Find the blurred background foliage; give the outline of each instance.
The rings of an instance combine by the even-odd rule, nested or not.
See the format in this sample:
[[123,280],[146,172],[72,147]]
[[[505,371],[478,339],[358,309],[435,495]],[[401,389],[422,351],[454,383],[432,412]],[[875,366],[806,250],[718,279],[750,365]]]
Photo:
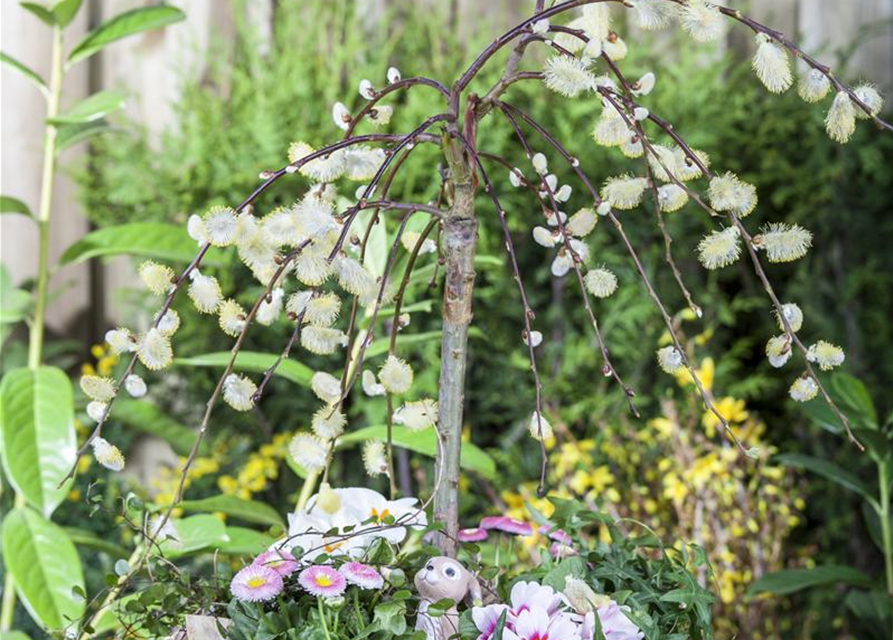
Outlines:
[[[870,479],[871,463],[836,434],[817,427],[786,396],[790,372],[773,372],[763,357],[764,340],[778,332],[768,302],[745,260],[719,273],[703,271],[695,259],[695,246],[710,224],[692,205],[667,216],[677,263],[705,316],[696,320],[687,310],[663,258],[663,244],[649,203],[624,215],[625,228],[721,406],[742,437],[764,454],[759,465],[742,462],[692,397],[690,385],[657,372],[652,355],[666,333],[617,237],[603,224],[590,239],[594,262],[607,264],[621,280],[617,294],[595,306],[615,364],[636,391],[641,421],[628,415],[625,398],[601,375],[601,363],[574,282],[549,275],[549,253],[530,241],[529,230],[540,218],[529,195],[510,188],[504,167],[487,167],[501,189],[530,300],[545,339],[539,355],[549,416],[557,430],[549,445],[551,489],[623,518],[639,519],[663,535],[703,545],[714,565],[719,637],[792,638],[865,637],[835,585],[783,598],[747,596],[747,586],[768,571],[819,564],[851,564],[876,577],[882,562],[867,529],[858,500],[822,478],[810,477],[767,459],[771,453],[793,451],[824,457]],[[404,3],[375,24],[365,24],[350,2],[278,4],[269,42],[237,18],[235,39],[214,43],[203,75],[186,69],[175,125],[154,141],[134,122],[119,122],[119,132],[98,138],[76,175],[85,212],[97,228],[138,220],[178,223],[214,204],[235,204],[258,184],[257,173],[282,166],[291,140],[321,145],[339,135],[329,116],[332,102],[359,103],[356,87],[362,77],[382,85],[389,64],[449,83],[497,30],[489,23],[449,30],[445,5],[421,10]],[[845,347],[847,371],[865,381],[881,417],[890,414],[893,377],[893,254],[893,219],[888,214],[893,184],[893,139],[863,125],[845,148],[829,141],[822,127],[823,109],[804,104],[793,94],[768,96],[740,56],[662,39],[658,48],[649,35],[636,42],[623,66],[631,78],[653,69],[659,80],[648,104],[722,167],[759,186],[760,204],[747,223],[753,229],[770,220],[800,223],[815,232],[815,247],[804,260],[769,271],[783,300],[797,302],[806,313],[806,342],[820,337]],[[494,506],[520,517],[530,507],[549,512],[528,481],[539,474],[539,454],[525,433],[533,386],[520,344],[521,310],[504,262],[500,230],[486,197],[479,199],[481,265],[478,271],[466,411],[468,437],[497,459],[498,478],[465,477],[464,515],[469,526]],[[263,404],[250,413],[216,412],[210,444],[190,477],[189,498],[223,493],[262,500],[287,512],[301,483],[282,455],[287,435],[308,423],[315,404],[311,394],[278,377]],[[534,84],[518,83],[506,97],[552,129],[596,184],[636,165],[594,145],[587,134],[598,108],[593,99],[564,100]],[[101,497],[73,493],[68,524],[105,533],[118,496],[132,490],[161,504],[170,497],[176,472],[169,464],[151,477],[104,481],[94,487]],[[149,383],[154,401],[179,425],[194,425],[216,380],[216,370],[183,366]],[[419,149],[394,182],[394,199],[423,201],[436,195],[439,184],[435,150]],[[181,302],[176,307],[184,320],[176,342],[181,359],[229,348],[217,327]],[[437,93],[420,88],[396,98],[391,131],[408,131],[426,116],[444,108]],[[477,146],[524,167],[523,157],[507,125],[494,113],[482,124]],[[424,394],[436,394],[439,343],[430,340],[406,348]],[[275,185],[257,208],[260,214],[299,198],[307,185],[294,176]],[[248,334],[248,350],[277,353],[290,332],[285,322]],[[213,272],[244,303],[259,293],[247,274],[225,265]],[[434,299],[433,312],[413,314],[411,334],[440,329],[438,294],[420,285],[411,300]],[[118,293],[128,326],[145,325],[151,310],[136,289]],[[401,455],[401,485],[424,494],[428,463]],[[380,423],[385,409],[368,400],[349,407],[355,426]],[[349,453],[333,471],[337,485],[363,482]],[[107,548],[87,578],[100,588],[110,561]],[[115,370],[119,365],[99,348],[85,366]],[[498,58],[474,85],[482,92],[501,72]],[[567,211],[587,205],[587,197],[576,187]],[[121,525],[106,542],[125,545],[129,529]],[[331,368],[332,363],[299,354],[312,370]],[[125,452],[129,445],[113,413],[110,425]],[[839,76],[856,77],[839,52]],[[83,503],[89,504],[96,517],[83,521]],[[532,68],[545,51],[531,50]]]

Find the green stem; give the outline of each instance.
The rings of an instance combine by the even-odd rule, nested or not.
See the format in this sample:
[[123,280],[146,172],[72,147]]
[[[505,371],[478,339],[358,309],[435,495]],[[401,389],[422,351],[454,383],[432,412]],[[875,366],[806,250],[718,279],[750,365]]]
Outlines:
[[[37,222],[39,236],[38,259],[38,275],[36,289],[35,310],[29,338],[29,348],[28,365],[31,369],[39,368],[41,361],[49,275],[49,227],[55,169],[56,141],[57,129],[53,124],[47,124],[45,129],[44,150],[40,200]],[[47,110],[47,119],[56,117],[59,112],[63,74],[63,51],[62,30],[57,26],[53,30],[52,65]],[[7,573],[4,582],[2,602],[0,606],[0,633],[6,633],[11,629],[15,612],[16,594],[15,583],[11,574]],[[21,495],[16,495],[15,507],[24,507],[25,501]]]
[[[40,365],[42,353],[49,275],[49,226],[51,213],[55,172],[57,127],[48,123],[45,131],[43,164],[40,201],[37,221],[39,237],[38,260],[38,275],[36,289],[35,311],[30,333],[28,366],[33,369]],[[58,117],[63,75],[63,48],[61,27],[54,27],[53,35],[52,67],[47,112],[47,119]]]
[[303,483],[301,491],[298,498],[295,511],[296,513],[304,509],[316,486],[317,479],[319,478],[319,472],[312,472],[308,474]]
[[880,506],[879,513],[881,524],[881,528],[885,566],[886,584],[888,594],[893,598],[893,531],[891,531],[891,501],[890,490],[889,465],[879,465],[879,472]]
[[326,640],[331,640],[327,625],[325,613],[323,605],[323,601],[321,597],[317,597],[320,620]]
[[[87,629],[96,629],[101,618],[121,593],[131,576],[131,572],[129,571],[120,576],[116,584],[111,588],[100,606],[78,636],[78,640],[92,636],[92,633],[87,631]],[[128,567],[132,566],[139,558],[143,550],[143,545],[137,545],[127,561]]]
[[358,630],[361,631],[365,629],[365,626],[359,603],[359,590],[354,588],[353,597],[354,603],[357,620]]

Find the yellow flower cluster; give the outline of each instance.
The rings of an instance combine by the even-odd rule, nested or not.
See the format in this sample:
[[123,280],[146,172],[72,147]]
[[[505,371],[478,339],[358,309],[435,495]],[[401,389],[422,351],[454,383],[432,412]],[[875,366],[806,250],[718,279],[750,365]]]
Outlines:
[[[186,457],[180,457],[178,465],[174,467],[162,467],[156,476],[150,480],[150,486],[153,491],[155,503],[160,506],[168,506],[173,502],[179,486],[181,471],[186,461]],[[193,462],[184,481],[184,490],[190,486],[192,482],[208,475],[218,472],[220,468],[219,456],[211,457],[196,457]],[[176,515],[180,511],[175,511]]]
[[90,352],[96,362],[95,364],[88,362],[81,364],[81,371],[82,375],[96,375],[102,377],[109,377],[112,373],[119,360],[119,356],[108,350],[105,344],[92,345]]
[[274,480],[278,477],[279,466],[288,450],[289,434],[276,434],[271,443],[262,445],[259,450],[250,454],[245,464],[239,469],[235,475],[221,475],[217,481],[218,487],[223,494],[248,499],[253,495],[267,488],[269,481]]
[[[721,431],[718,416],[685,397],[685,401],[662,400],[662,416],[649,421],[646,427],[639,430],[625,422],[599,426],[597,438],[559,443],[550,454],[551,487],[560,487],[554,495],[576,498],[612,516],[635,519],[654,529],[658,535],[693,542],[706,549],[713,567],[721,603],[715,612],[718,632],[751,630],[763,637],[777,637],[778,629],[766,627],[765,620],[774,620],[771,601],[745,602],[744,593],[755,577],[783,567],[782,542],[799,523],[805,504],[786,469],[765,462],[775,451],[762,440],[767,427],[748,407],[744,400],[732,397],[714,399],[715,408],[747,446],[758,446],[763,456],[760,462],[745,461],[741,453]],[[708,393],[712,390],[715,370],[713,359],[703,358],[695,370]],[[684,368],[676,375],[679,386],[691,390],[692,378]]]

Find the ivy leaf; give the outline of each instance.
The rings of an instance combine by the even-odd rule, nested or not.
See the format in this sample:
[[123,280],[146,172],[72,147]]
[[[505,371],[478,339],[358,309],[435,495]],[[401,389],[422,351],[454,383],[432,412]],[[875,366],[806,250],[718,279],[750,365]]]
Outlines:
[[100,25],[92,31],[71,50],[68,59],[68,64],[72,65],[93,55],[109,44],[126,37],[181,21],[185,19],[185,14],[177,8],[165,5],[161,5],[135,9],[118,15]]
[[122,107],[126,96],[123,92],[105,90],[97,92],[77,104],[66,113],[48,120],[48,122],[55,125],[70,124],[82,124],[98,120]]
[[0,62],[4,63],[15,69],[38,88],[46,98],[49,94],[49,90],[45,82],[40,75],[29,67],[10,56],[0,51]]

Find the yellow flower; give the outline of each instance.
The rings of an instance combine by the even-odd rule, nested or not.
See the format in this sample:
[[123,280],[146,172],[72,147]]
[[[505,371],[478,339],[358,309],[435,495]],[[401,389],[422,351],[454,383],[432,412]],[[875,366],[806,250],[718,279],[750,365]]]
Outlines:
[[[715,369],[715,364],[712,358],[708,357],[702,360],[699,368],[695,368],[695,373],[706,391],[710,391],[713,385]],[[687,369],[683,368],[676,372],[676,379],[678,384],[683,387],[693,383],[691,376]]]
[[595,493],[600,494],[604,491],[606,487],[614,482],[614,477],[607,465],[602,465],[593,470],[590,475],[590,483]]
[[[714,401],[714,406],[721,416],[730,424],[736,424],[744,422],[748,418],[749,413],[746,409],[746,404],[744,400],[739,400],[729,396],[721,398],[719,401]],[[715,434],[716,428],[720,423],[719,418],[709,409],[702,415],[702,424],[705,428],[708,437],[713,438]]]

